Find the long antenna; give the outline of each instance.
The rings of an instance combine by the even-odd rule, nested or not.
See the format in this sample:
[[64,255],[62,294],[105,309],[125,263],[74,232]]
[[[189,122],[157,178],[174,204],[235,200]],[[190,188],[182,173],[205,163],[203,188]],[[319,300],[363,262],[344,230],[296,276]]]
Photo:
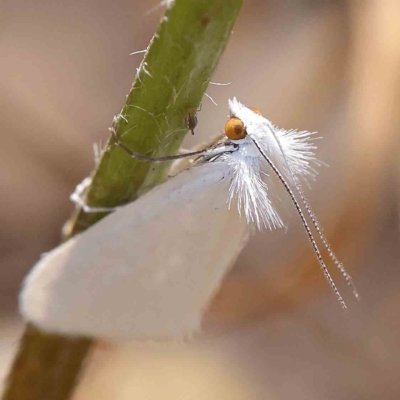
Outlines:
[[318,221],[316,216],[311,207],[303,191],[299,181],[296,176],[292,174],[295,186],[298,193],[317,232],[320,238],[330,257],[338,269],[341,273],[346,282],[351,289],[356,299],[359,300],[360,298],[359,294],[356,288],[351,276],[347,272],[342,262],[340,262],[335,254],[332,249],[324,234],[321,226]]
[[293,192],[284,178],[272,161],[263,150],[255,138],[251,137],[255,145],[259,151],[271,168],[282,184],[289,195],[299,215],[310,242],[314,250],[316,256],[324,275],[335,294],[337,298],[343,309],[347,310],[346,304],[334,282],[324,262],[321,254],[307,222],[303,212]]
[[[278,145],[283,156],[286,164],[288,168],[293,181],[295,187],[308,214],[317,233],[335,266],[336,266],[341,273],[347,284],[351,289],[356,299],[359,300],[360,298],[359,294],[356,288],[351,276],[347,272],[342,262],[337,258],[323,232],[321,225],[320,225],[316,216],[312,209],[308,200],[303,191],[300,183],[297,177],[293,171],[282,147],[281,143],[274,130],[273,127],[268,125],[270,131]],[[253,141],[256,140],[252,137]]]

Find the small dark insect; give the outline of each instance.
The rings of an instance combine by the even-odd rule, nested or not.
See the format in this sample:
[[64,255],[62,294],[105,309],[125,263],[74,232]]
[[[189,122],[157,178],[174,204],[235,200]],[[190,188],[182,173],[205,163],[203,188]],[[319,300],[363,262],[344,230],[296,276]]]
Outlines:
[[194,135],[194,130],[197,125],[198,121],[197,115],[197,111],[194,111],[190,110],[187,115],[186,120],[188,129],[191,131],[192,135]]

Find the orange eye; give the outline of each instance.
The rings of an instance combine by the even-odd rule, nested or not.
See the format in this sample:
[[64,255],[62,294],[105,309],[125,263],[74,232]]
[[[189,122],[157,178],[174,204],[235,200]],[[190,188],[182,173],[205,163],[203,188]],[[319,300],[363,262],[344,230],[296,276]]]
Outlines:
[[257,108],[253,107],[247,107],[254,112],[256,114],[261,116],[262,114]]
[[232,117],[226,122],[225,127],[225,134],[229,139],[234,140],[239,140],[244,138],[247,134],[243,123],[240,119],[235,117]]

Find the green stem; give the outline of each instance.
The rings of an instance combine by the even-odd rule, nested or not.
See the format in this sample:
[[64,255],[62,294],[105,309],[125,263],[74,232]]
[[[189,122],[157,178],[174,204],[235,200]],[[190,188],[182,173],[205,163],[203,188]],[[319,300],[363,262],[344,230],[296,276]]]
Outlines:
[[[242,0],[176,0],[168,10],[151,42],[123,108],[115,119],[115,129],[124,144],[138,153],[154,156],[169,155],[176,153],[187,131],[187,116],[197,110],[213,72],[225,47],[242,4]],[[69,398],[75,386],[84,360],[92,344],[92,338],[70,338],[43,332],[28,324],[6,384],[3,400],[65,400]],[[87,204],[96,207],[110,207],[131,201],[163,181],[166,177],[169,165],[165,163],[154,164],[131,159],[110,140],[92,177],[92,182],[85,195]],[[66,239],[84,230],[100,219],[104,214],[88,214],[78,210],[64,228]]]

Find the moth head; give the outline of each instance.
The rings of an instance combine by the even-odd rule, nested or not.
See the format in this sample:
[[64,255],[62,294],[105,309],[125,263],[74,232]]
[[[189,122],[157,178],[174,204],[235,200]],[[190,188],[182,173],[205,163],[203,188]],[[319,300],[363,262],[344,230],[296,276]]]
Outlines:
[[[224,130],[226,136],[231,140],[240,140],[245,138],[247,134],[244,124],[242,120],[234,116],[231,116],[227,122],[226,122]],[[258,115],[262,115],[260,111],[257,108],[251,107],[248,108],[254,112],[254,113]]]

